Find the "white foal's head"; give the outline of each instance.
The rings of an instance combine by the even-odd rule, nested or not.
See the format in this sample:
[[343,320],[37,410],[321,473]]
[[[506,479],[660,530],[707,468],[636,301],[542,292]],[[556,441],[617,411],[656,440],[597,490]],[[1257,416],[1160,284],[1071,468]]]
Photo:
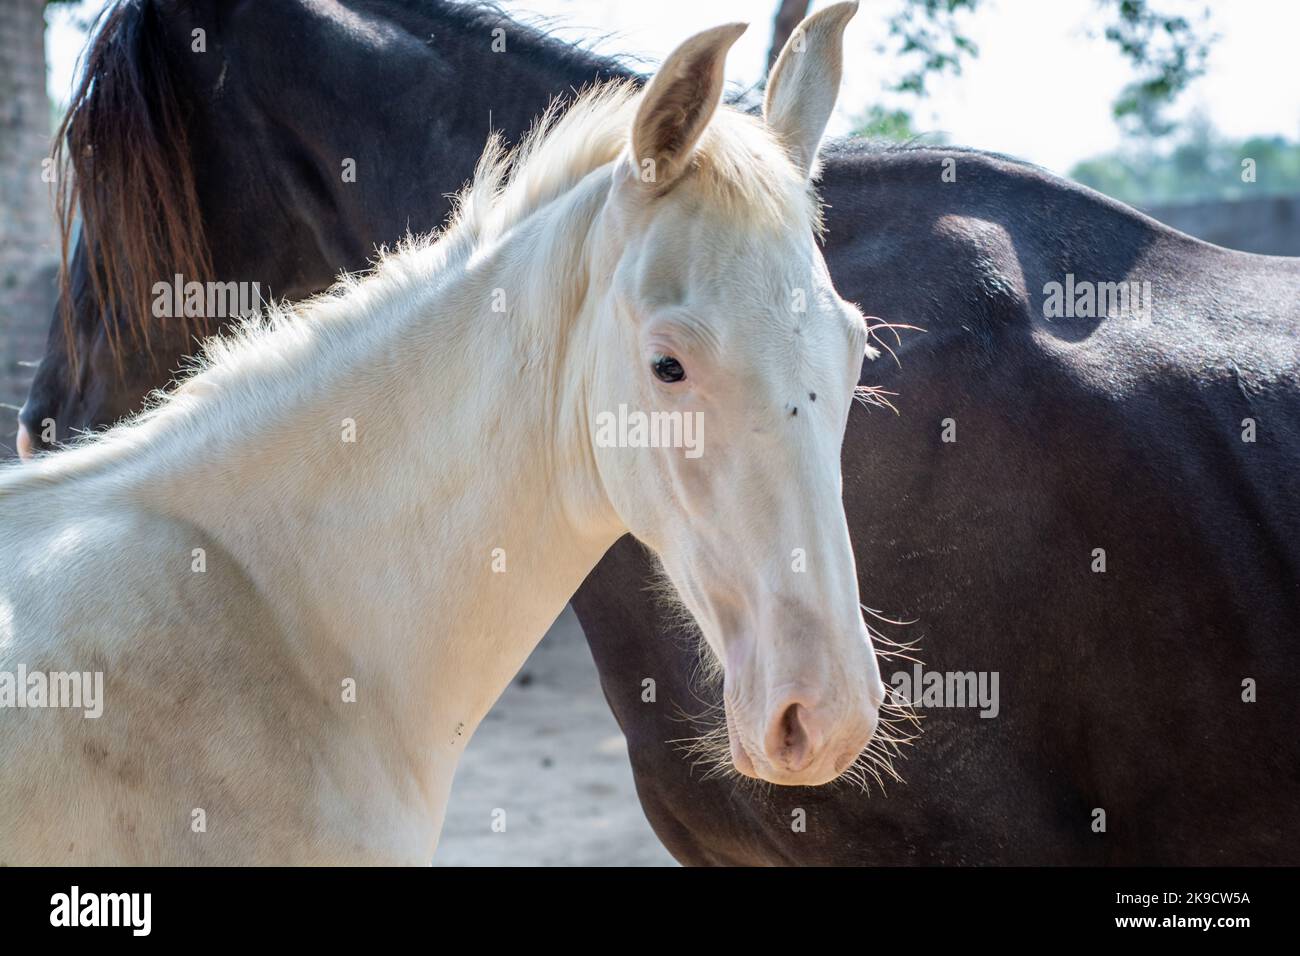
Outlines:
[[[875,732],[884,690],[860,609],[855,564],[841,498],[840,450],[868,336],[862,315],[835,293],[815,238],[817,204],[810,183],[818,148],[840,81],[842,31],[857,5],[844,2],[805,20],[784,50],[771,77],[762,121],[719,106],[726,52],[745,27],[735,24],[700,33],[675,50],[645,91],[633,125],[630,154],[616,166],[615,182],[600,221],[602,249],[596,272],[608,278],[590,410],[597,467],[612,505],[626,526],[653,549],[723,667],[730,755],[739,772],[779,784],[816,785],[832,780],[853,763]],[[674,436],[683,447],[644,447]]]

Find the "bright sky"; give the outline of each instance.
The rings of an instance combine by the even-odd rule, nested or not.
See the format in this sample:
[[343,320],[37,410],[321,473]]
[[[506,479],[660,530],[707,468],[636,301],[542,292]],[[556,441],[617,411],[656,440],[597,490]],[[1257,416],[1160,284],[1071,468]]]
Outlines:
[[[887,99],[882,85],[897,72],[885,73],[875,48],[883,40],[889,15],[902,0],[867,0],[848,30],[845,83],[832,133],[847,132],[850,118],[875,103],[912,106],[919,129],[945,131],[952,142],[1017,155],[1064,174],[1076,161],[1115,148],[1121,140],[1110,113],[1111,101],[1132,75],[1108,42],[1088,36],[1098,24],[1096,0],[984,0],[984,9],[966,21],[966,32],[979,45],[980,57],[967,63],[962,76],[931,80],[931,96],[917,107],[915,101]],[[1234,0],[1212,4],[1211,23],[1218,35],[1207,74],[1188,91],[1176,113],[1201,109],[1221,132],[1232,137],[1273,133],[1300,138],[1300,87],[1293,58],[1300,29],[1300,4],[1291,0]],[[551,17],[561,35],[612,53],[634,53],[654,64],[692,32],[726,22],[745,19],[752,24],[729,58],[728,78],[747,85],[760,78],[767,51],[776,0],[503,0],[507,10]],[[103,0],[84,0],[75,13],[58,6],[50,9],[47,36],[51,96],[66,101],[84,36],[73,21],[102,6]],[[1205,6],[1204,0],[1161,0],[1160,10],[1179,10],[1194,18]],[[814,0],[814,10],[832,1]]]

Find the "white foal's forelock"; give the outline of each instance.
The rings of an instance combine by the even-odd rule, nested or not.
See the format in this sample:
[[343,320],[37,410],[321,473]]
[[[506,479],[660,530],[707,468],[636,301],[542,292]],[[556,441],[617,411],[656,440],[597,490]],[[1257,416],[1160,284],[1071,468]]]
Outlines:
[[[549,115],[512,155],[491,142],[450,226],[438,237],[408,240],[375,267],[295,309],[273,308],[230,337],[208,341],[191,378],[135,418],[66,451],[0,471],[0,670],[72,669],[104,673],[102,716],[79,724],[71,712],[27,710],[0,725],[0,863],[78,862],[83,863],[222,863],[427,862],[435,847],[455,764],[474,729],[591,568],[628,527],[671,542],[664,559],[694,594],[707,583],[681,544],[683,528],[637,528],[636,480],[648,495],[677,483],[713,494],[707,470],[683,478],[658,447],[632,468],[591,441],[591,418],[623,395],[640,402],[653,393],[642,339],[667,277],[677,305],[733,300],[714,318],[717,341],[736,342],[737,369],[716,355],[699,363],[701,384],[714,364],[712,408],[739,425],[746,383],[769,403],[777,375],[814,380],[824,395],[805,402],[803,452],[817,455],[819,513],[790,512],[832,543],[822,552],[842,606],[858,600],[838,490],[838,447],[865,335],[831,289],[813,239],[820,217],[808,175],[822,131],[718,108],[722,59],[737,30],[722,27],[686,41],[645,94],[621,84],[586,92],[566,112]],[[811,300],[803,358],[759,357],[791,335],[745,273],[759,263],[800,281]],[[808,20],[809,58],[836,49],[850,3]],[[733,449],[729,467],[762,496],[781,482]],[[786,85],[830,83],[796,62],[786,70]],[[781,403],[763,411],[762,428],[787,425]],[[819,672],[868,669],[865,653]],[[667,114],[696,125],[685,134],[663,127]],[[758,726],[744,728],[746,747],[762,747]],[[807,105],[785,93],[787,117]],[[638,144],[654,162],[635,163]]]

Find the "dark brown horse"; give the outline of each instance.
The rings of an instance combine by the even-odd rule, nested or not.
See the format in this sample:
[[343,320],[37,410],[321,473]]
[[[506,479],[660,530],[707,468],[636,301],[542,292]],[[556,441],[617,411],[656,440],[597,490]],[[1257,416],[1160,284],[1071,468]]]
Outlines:
[[[628,538],[613,549],[574,598],[609,701],[627,736],[641,801],[658,835],[684,863],[1300,863],[1300,740],[1300,495],[1300,262],[1225,251],[1174,232],[1122,205],[1018,162],[966,150],[900,149],[850,142],[829,150],[820,188],[828,207],[826,253],[838,289],[870,314],[926,330],[887,340],[897,355],[867,365],[863,380],[891,392],[899,413],[863,408],[851,418],[844,451],[844,493],[863,595],[891,624],[871,619],[889,638],[918,642],[923,669],[900,657],[882,661],[885,679],[918,700],[925,730],[884,790],[766,788],[695,765],[678,743],[709,728],[683,718],[714,713],[720,689],[698,684],[693,640],[654,598],[652,560]],[[340,269],[362,269],[376,244],[437,226],[480,150],[489,124],[517,136],[552,97],[623,68],[514,24],[490,8],[423,0],[356,0],[326,11],[315,5],[136,0],[117,6],[99,33],[67,133],[86,224],[72,261],[67,330],[58,320],[22,418],[32,442],[51,418],[59,441],[127,414],[190,351],[192,327],[149,319],[148,290],[173,276],[259,282],[264,293],[293,298],[324,288]],[[504,30],[506,53],[492,52],[495,28]],[[194,29],[204,30],[206,53],[193,52]]]

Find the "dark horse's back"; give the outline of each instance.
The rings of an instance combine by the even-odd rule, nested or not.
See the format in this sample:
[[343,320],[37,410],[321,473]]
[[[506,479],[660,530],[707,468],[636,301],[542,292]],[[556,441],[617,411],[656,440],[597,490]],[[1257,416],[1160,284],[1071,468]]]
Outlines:
[[[606,694],[627,734],[641,796],[657,832],[679,859],[692,863],[1300,864],[1300,589],[1300,261],[1236,253],[1176,233],[1118,203],[1020,164],[985,154],[850,146],[832,152],[822,190],[830,207],[827,255],[839,290],[870,314],[927,330],[904,333],[897,366],[887,357],[864,366],[863,382],[896,391],[899,414],[859,408],[849,424],[844,451],[845,497],[865,603],[908,626],[879,625],[891,639],[919,641],[925,674],[972,673],[997,689],[996,706],[919,706],[924,731],[898,768],[906,782],[863,794],[846,787],[787,789],[704,775],[662,742],[689,736],[677,708],[697,714],[713,701],[677,640],[643,640],[673,629],[646,591],[627,585],[646,574],[641,547],[627,538],[597,567],[574,601],[600,668]],[[1078,290],[1114,292],[1116,283],[1133,283],[1128,309],[1097,319]],[[883,675],[901,689],[918,676],[910,662],[890,658]],[[656,678],[659,703],[642,703],[641,680]],[[941,179],[947,158],[955,158],[956,182]]]

